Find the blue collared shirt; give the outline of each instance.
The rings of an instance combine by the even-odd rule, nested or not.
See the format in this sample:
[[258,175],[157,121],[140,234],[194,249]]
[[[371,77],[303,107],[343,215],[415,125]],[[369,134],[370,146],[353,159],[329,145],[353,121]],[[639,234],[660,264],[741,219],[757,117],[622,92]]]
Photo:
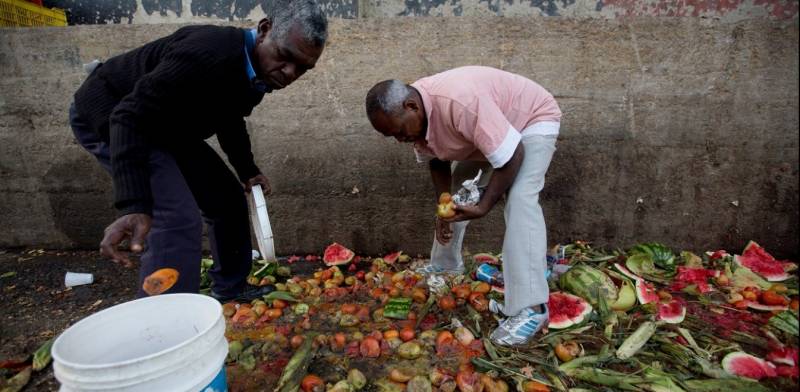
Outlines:
[[244,49],[246,61],[245,64],[248,77],[251,82],[253,89],[263,94],[272,92],[272,88],[263,81],[258,79],[249,54],[254,50],[257,33],[257,29],[251,29],[244,32],[245,38],[245,42]]

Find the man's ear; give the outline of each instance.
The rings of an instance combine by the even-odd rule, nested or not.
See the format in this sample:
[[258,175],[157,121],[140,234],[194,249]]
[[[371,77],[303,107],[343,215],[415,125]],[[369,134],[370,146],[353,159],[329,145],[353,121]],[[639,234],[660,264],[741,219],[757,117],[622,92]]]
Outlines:
[[420,107],[418,103],[414,99],[410,98],[409,98],[405,100],[403,104],[404,108],[409,109],[415,112],[419,110]]
[[271,29],[272,28],[272,24],[271,20],[267,18],[264,18],[259,21],[257,28],[259,37],[263,36],[261,35],[266,35]]

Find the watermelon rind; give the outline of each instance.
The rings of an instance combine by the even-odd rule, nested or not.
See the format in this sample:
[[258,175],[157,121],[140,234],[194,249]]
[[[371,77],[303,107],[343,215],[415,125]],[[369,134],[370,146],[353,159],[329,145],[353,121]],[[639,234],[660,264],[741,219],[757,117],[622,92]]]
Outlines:
[[611,305],[611,309],[621,311],[626,311],[630,309],[636,305],[637,297],[633,285],[629,281],[625,280],[619,290],[619,295],[617,301]]
[[[685,319],[686,313],[686,308],[679,302],[674,300],[666,304],[658,304],[658,319],[670,324],[679,324]],[[673,309],[677,306],[681,307],[680,308],[680,312],[676,314]]]
[[616,270],[631,279],[635,282],[642,279],[644,279],[635,274],[625,267],[618,263],[614,263],[613,265]]
[[754,301],[750,301],[746,304],[749,308],[760,311],[784,311],[788,309],[788,306],[782,305],[768,305],[762,304]]
[[341,265],[349,263],[354,257],[355,253],[349,249],[335,242],[329,246],[324,250],[323,260],[326,265],[329,266]]
[[600,270],[583,264],[580,264],[573,267],[559,277],[559,287],[588,301],[592,306],[596,306],[599,302],[598,294],[603,296],[607,303],[615,303],[618,297],[618,289],[610,277]]
[[776,377],[776,373],[774,365],[762,359],[743,352],[731,352],[724,357],[721,364],[724,371],[730,375],[748,378],[758,380],[767,377]]
[[577,315],[571,316],[555,314],[554,311],[558,309],[549,305],[550,315],[548,326],[548,328],[555,329],[562,329],[579,324],[584,321],[585,317],[592,311],[592,306],[585,300],[577,296],[563,292],[552,292],[548,303],[552,303],[554,300],[558,300],[559,296],[565,297],[562,299],[576,301],[582,304],[583,306],[582,310]]
[[636,281],[636,294],[637,298],[642,305],[650,303],[656,302],[660,299],[656,293],[654,286],[643,279],[641,279]]

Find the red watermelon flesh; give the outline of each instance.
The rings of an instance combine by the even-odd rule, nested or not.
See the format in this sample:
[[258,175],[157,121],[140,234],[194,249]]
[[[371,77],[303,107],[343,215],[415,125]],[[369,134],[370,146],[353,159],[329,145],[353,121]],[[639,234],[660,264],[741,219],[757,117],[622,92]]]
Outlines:
[[391,253],[384,256],[383,259],[387,264],[394,264],[398,259],[402,253],[402,251],[398,251],[398,252]]
[[591,305],[581,298],[574,295],[562,292],[554,292],[550,294],[548,303],[549,317],[549,328],[556,329],[562,329],[582,322],[586,316],[592,311]]
[[719,277],[720,271],[701,268],[691,268],[682,266],[678,266],[678,272],[670,288],[674,291],[678,291],[690,285],[695,285],[700,293],[706,293],[714,290],[708,283],[708,278]]
[[755,242],[750,241],[743,251],[742,255],[738,255],[734,257],[735,261],[739,264],[746,267],[770,281],[782,281],[789,278],[787,271],[794,269],[797,266],[790,262],[782,261],[777,260],[765,250]]
[[326,265],[330,266],[347,264],[352,260],[354,256],[354,252],[343,246],[337,243],[333,243],[326,248],[324,252],[323,259]]
[[766,359],[776,364],[782,364],[790,366],[794,366],[798,364],[798,348],[783,347],[774,350],[767,354]]
[[668,303],[662,303],[658,304],[658,317],[659,319],[671,324],[677,324],[681,323],[684,319],[686,314],[686,309],[681,302],[677,300],[673,300]]
[[636,280],[636,289],[637,298],[641,304],[646,304],[659,301],[659,297],[653,284],[649,283],[643,279]]
[[732,375],[749,378],[757,380],[768,377],[776,377],[777,373],[774,365],[762,359],[743,352],[731,352],[724,357],[722,361],[722,367],[727,373]]
[[499,258],[491,254],[487,253],[479,253],[472,256],[475,262],[479,264],[486,263],[496,265],[500,264],[500,262]]
[[782,366],[777,366],[776,371],[777,375],[782,377],[786,377],[797,378],[800,376],[800,368],[797,366],[786,366],[780,365]]
[[730,256],[725,250],[718,250],[713,252],[709,251],[705,253],[709,256],[710,261],[711,260],[718,260]]

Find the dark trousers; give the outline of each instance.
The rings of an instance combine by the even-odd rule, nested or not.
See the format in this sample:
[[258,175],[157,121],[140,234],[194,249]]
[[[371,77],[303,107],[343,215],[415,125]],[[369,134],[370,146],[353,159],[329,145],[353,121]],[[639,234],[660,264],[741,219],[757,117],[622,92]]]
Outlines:
[[[222,296],[236,296],[243,290],[251,265],[251,246],[248,209],[243,187],[216,152],[202,140],[182,145],[179,149],[169,150],[152,148],[149,159],[150,182],[153,199],[152,228],[146,240],[146,249],[140,258],[141,264],[139,274],[138,297],[147,296],[141,289],[143,279],[156,270],[168,267],[177,269],[180,274],[178,281],[168,292],[198,292],[201,254],[202,222],[206,222],[214,263],[210,271],[213,282],[212,290]],[[111,167],[109,147],[71,105],[70,110],[70,123],[77,141],[110,173]]]

